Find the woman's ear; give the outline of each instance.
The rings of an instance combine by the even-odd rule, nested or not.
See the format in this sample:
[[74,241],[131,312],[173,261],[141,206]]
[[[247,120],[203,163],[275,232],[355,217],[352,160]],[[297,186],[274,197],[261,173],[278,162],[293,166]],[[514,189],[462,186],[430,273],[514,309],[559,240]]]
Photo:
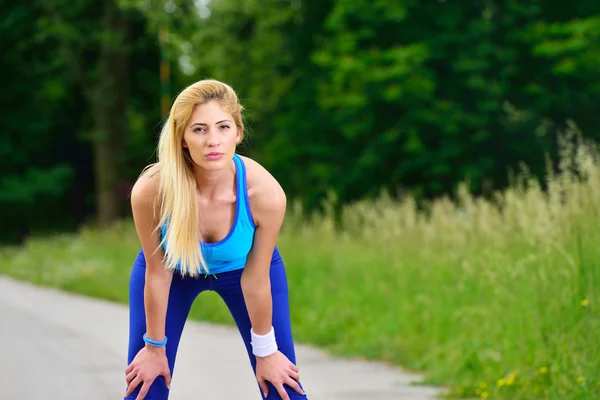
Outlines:
[[184,148],[188,148],[188,146],[186,142],[184,141],[186,140],[182,140],[182,145]]

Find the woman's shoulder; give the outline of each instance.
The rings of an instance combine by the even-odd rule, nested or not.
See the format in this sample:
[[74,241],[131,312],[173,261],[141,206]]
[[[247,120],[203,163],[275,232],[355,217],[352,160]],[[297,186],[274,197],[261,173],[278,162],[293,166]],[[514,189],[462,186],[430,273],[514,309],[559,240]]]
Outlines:
[[285,193],[282,187],[275,177],[263,166],[255,160],[246,156],[240,156],[242,159],[246,168],[246,176],[248,196],[251,203],[251,207],[258,210],[273,207],[278,208],[282,207],[285,208],[286,202],[286,198]]
[[133,186],[131,192],[131,201],[133,207],[140,206],[153,205],[158,193],[160,181],[159,172],[159,164],[155,163],[145,167]]

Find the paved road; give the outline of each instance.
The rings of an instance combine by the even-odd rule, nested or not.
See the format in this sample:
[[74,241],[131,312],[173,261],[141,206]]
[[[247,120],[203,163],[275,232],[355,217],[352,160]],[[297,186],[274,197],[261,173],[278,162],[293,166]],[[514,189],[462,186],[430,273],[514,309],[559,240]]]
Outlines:
[[[0,400],[98,400],[121,399],[125,389],[124,374],[127,339],[127,308],[121,305],[33,286],[0,275]],[[239,334],[234,328],[191,322],[186,326],[180,345],[178,358],[173,377],[170,400],[208,399],[212,400],[261,399]],[[332,358],[313,348],[297,345],[297,356],[302,380],[310,400],[392,400],[431,400],[439,393],[437,389],[409,385],[420,378],[381,364]]]

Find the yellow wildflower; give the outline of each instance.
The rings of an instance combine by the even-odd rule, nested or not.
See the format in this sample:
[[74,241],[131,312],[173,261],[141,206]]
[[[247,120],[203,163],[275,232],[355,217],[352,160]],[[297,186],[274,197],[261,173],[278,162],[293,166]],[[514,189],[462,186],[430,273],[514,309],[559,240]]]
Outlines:
[[539,371],[540,371],[540,374],[544,374],[548,372],[548,368],[546,367],[541,367]]
[[517,375],[517,374],[516,370],[515,372],[511,372],[506,379],[506,383],[507,385],[511,385],[513,384],[515,379]]
[[581,306],[586,307],[589,305],[589,301],[586,299],[585,299],[581,301]]
[[502,378],[497,381],[497,386],[500,387],[504,386],[506,384],[506,380]]
[[489,397],[489,393],[486,391],[482,393],[481,396],[482,399],[487,399]]
[[580,383],[582,383],[584,381],[584,377],[581,376],[577,378],[577,382]]

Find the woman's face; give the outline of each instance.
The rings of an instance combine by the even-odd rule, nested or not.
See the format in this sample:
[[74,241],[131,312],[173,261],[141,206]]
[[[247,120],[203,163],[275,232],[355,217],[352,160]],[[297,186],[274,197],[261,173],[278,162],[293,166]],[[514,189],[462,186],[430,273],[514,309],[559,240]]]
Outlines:
[[216,100],[212,100],[206,103],[196,106],[192,114],[188,125],[185,130],[183,138],[183,146],[188,149],[191,157],[194,163],[201,168],[208,170],[218,170],[228,166],[235,152],[237,142],[239,141],[240,133],[231,115],[222,108]]

